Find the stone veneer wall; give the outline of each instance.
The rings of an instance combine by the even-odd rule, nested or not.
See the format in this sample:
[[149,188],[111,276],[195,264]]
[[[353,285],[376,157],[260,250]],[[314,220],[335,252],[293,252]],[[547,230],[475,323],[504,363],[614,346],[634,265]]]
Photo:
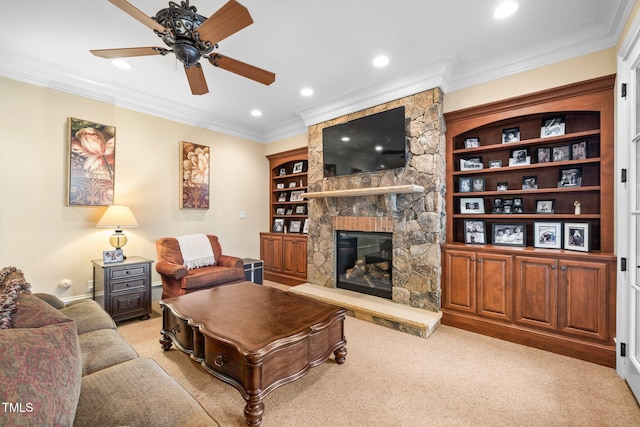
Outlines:
[[[414,184],[426,188],[424,193],[319,198],[309,199],[308,279],[309,283],[335,288],[335,230],[366,231],[384,231],[393,233],[393,301],[432,311],[439,311],[441,306],[441,256],[440,245],[445,239],[445,128],[441,89],[430,90],[309,127],[309,153],[308,180],[309,192]],[[407,137],[407,166],[401,169],[336,177],[323,178],[322,128],[405,105]]]

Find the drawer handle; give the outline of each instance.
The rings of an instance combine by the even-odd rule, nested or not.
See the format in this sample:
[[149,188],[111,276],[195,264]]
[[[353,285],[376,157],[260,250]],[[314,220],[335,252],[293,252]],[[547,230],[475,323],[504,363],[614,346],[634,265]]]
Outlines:
[[225,362],[227,361],[225,355],[222,353],[218,353],[214,361],[215,366],[218,367],[222,367]]
[[131,283],[127,283],[126,286],[129,287],[131,286]]
[[177,323],[173,326],[172,331],[174,335],[178,333],[179,331],[180,333],[180,327],[178,323]]

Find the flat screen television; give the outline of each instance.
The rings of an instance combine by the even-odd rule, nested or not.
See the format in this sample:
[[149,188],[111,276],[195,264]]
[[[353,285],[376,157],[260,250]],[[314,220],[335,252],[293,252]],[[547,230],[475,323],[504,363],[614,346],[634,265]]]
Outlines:
[[406,167],[406,130],[405,107],[401,106],[323,129],[323,153],[324,177],[346,175],[399,168]]

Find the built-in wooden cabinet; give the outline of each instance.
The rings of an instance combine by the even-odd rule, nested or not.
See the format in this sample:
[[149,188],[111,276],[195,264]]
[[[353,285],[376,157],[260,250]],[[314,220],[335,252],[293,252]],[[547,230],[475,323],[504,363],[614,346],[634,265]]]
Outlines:
[[[443,249],[443,323],[609,366],[615,366],[615,295],[616,257],[613,251],[614,188],[613,127],[614,75],[521,97],[445,114],[447,126],[447,237]],[[564,224],[577,224],[588,231],[588,244],[581,248],[566,241]],[[521,226],[524,233],[519,245],[506,245],[499,235],[504,224]],[[544,123],[555,117],[563,118],[563,131],[550,135],[544,134]],[[551,247],[537,229],[554,223],[557,247]],[[576,170],[580,179],[577,185],[561,182],[567,170]],[[508,129],[518,129],[519,140],[507,143],[503,137]],[[539,210],[541,200],[553,200],[554,212]],[[516,200],[509,210],[493,209],[505,200]],[[569,149],[569,157],[553,159],[553,153]],[[528,159],[514,160],[514,152],[523,151]],[[482,166],[466,164],[467,159],[480,159]],[[570,151],[585,147],[586,153],[572,156]],[[529,188],[525,183],[528,177],[535,177],[535,186]],[[465,206],[470,197],[476,205]],[[576,211],[575,201],[580,203],[580,210]],[[547,162],[546,153],[552,156]]]
[[307,210],[307,200],[302,198],[301,194],[307,191],[307,182],[308,154],[307,147],[292,150],[268,156],[270,164],[270,173],[269,177],[270,189],[269,206],[271,232],[260,233],[261,245],[261,258],[264,262],[264,273],[265,279],[291,285],[300,284],[306,282],[307,260],[307,236],[306,232]]

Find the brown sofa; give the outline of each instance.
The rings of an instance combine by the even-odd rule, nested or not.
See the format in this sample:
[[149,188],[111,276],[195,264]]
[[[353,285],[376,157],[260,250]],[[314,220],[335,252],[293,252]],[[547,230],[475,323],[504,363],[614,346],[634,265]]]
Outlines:
[[174,297],[198,290],[209,288],[221,285],[239,282],[244,280],[244,271],[242,258],[222,254],[222,249],[217,236],[213,235],[207,235],[212,247],[215,259],[215,265],[192,269],[188,269],[184,266],[184,262],[178,241],[175,237],[160,238],[156,243],[158,261],[156,265],[156,271],[160,274],[163,287],[162,298]]

